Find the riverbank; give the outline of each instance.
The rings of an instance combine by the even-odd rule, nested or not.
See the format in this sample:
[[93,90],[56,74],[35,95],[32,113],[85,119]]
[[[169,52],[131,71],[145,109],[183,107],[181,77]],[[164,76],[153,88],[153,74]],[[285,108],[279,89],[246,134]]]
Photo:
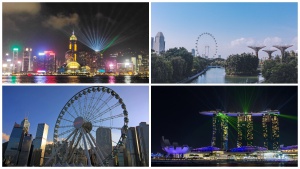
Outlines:
[[274,167],[293,166],[298,166],[298,161],[251,161],[237,161],[219,160],[152,160],[151,165],[152,166],[221,166],[232,166],[239,167],[237,166],[251,167],[255,167],[262,166],[266,167],[270,166]]
[[182,80],[182,81],[176,83],[194,83],[199,84],[199,83],[203,84],[208,83],[222,83],[220,84],[229,83],[261,83],[265,80],[264,79],[261,74],[254,76],[227,76],[224,67],[207,67],[207,68],[200,72],[192,76]]
[[189,83],[193,81],[193,80],[197,78],[201,75],[205,73],[209,68],[208,66],[207,68],[206,68],[202,71],[194,75],[183,80],[177,83]]

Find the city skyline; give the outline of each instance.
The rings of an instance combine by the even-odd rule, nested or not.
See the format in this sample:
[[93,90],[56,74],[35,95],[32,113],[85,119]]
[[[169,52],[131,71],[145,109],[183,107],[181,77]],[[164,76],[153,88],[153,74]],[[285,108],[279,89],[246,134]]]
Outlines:
[[[152,112],[151,117],[152,117],[151,152],[154,153],[159,152],[164,153],[161,149],[160,141],[163,136],[181,145],[187,145],[193,148],[197,148],[211,146],[212,134],[212,116],[205,116],[198,113],[205,111],[215,111],[218,109],[225,112],[259,112],[270,109],[279,111],[280,145],[289,146],[298,144],[297,139],[297,86],[233,86],[182,86],[178,87],[172,86],[165,87],[161,86],[156,86],[151,89],[152,94],[151,107]],[[253,145],[263,147],[264,145],[264,140],[262,136],[263,130],[261,117],[253,117],[253,123],[254,127],[253,132]],[[229,129],[228,138],[228,149],[237,148],[237,130],[231,125],[237,122],[236,117],[231,117],[231,120],[236,121],[228,125]],[[169,98],[162,102],[154,98]]]
[[[19,124],[27,116],[30,123],[30,129],[29,133],[35,138],[36,131],[38,123],[46,123],[49,127],[47,142],[53,142],[53,134],[54,126],[60,112],[69,99],[81,90],[86,88],[87,86],[23,86],[3,86],[3,121],[2,140],[3,142],[7,141],[15,122]],[[129,116],[129,127],[134,126],[138,126],[140,122],[144,122],[149,123],[149,97],[148,86],[109,86],[112,90],[116,91],[123,100],[127,108]],[[18,102],[18,106],[12,106],[14,102]],[[47,95],[47,99],[43,97]],[[14,117],[10,115],[14,113]],[[13,96],[19,96],[16,98]]]
[[130,48],[136,50],[144,50],[148,51],[148,43],[149,35],[148,31],[149,25],[149,3],[58,3],[15,3],[7,2],[3,4],[3,56],[7,53],[12,54],[12,48],[19,48],[19,50],[28,47],[33,49],[33,56],[38,56],[38,53],[51,50],[54,51],[59,59],[64,58],[65,53],[68,49],[68,41],[74,30],[79,42],[78,47],[78,51],[97,51],[106,50],[110,52],[114,52]]
[[[243,3],[215,3],[180,3],[151,3],[151,37],[155,37],[157,32],[163,32],[166,44],[166,50],[177,47],[184,47],[189,51],[195,48],[195,44],[200,34],[207,32],[212,34],[215,38],[217,42],[217,58],[219,54],[223,58],[227,58],[230,54],[247,53],[255,53],[252,49],[248,48],[249,45],[265,45],[265,49],[275,49],[272,45],[294,45],[288,51],[293,50],[298,51],[297,3],[293,2],[283,3],[257,3],[253,2]],[[199,44],[202,40],[210,42],[198,47],[200,55],[205,54],[206,46],[210,45],[211,54],[215,52],[216,48],[213,39],[208,36],[202,36],[199,40]],[[267,52],[259,51],[259,59],[268,58]],[[273,55],[281,55],[278,49]],[[248,11],[256,11],[252,13]]]

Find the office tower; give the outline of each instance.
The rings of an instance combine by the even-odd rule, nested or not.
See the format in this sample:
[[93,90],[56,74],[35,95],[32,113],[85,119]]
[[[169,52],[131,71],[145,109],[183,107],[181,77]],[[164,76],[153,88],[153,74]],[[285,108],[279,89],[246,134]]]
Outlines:
[[133,64],[133,69],[135,74],[137,71],[137,66],[138,68],[137,64],[137,60],[136,57],[131,57],[131,61]]
[[228,148],[228,117],[227,115],[222,113],[217,113],[219,114],[213,114],[213,121],[212,119],[213,126],[212,143],[211,147],[212,146],[217,147],[222,149],[220,150],[227,150]]
[[[105,157],[111,154],[113,149],[112,148],[112,140],[111,129],[109,128],[99,127],[96,131],[96,143],[100,148]],[[111,166],[113,165],[113,161],[110,161],[109,164]]]
[[25,50],[23,52],[23,60],[22,67],[22,71],[27,72],[32,70],[31,62],[31,58],[32,48],[25,48]]
[[151,38],[151,50],[154,49],[154,45],[153,47],[154,42],[154,38],[152,36]]
[[194,57],[195,55],[195,49],[191,49],[191,52]]
[[125,152],[124,155],[126,160],[125,161],[125,165],[128,166],[140,166],[141,164],[140,165],[141,160],[140,157],[139,142],[137,136],[137,132],[135,127],[130,127],[127,132],[127,135],[125,147],[126,147],[124,151]]
[[31,165],[38,166],[39,166],[43,165],[44,159],[45,150],[47,139],[48,132],[49,126],[45,123],[40,123],[37,128],[36,135],[36,136],[33,142],[33,153],[31,163]]
[[18,60],[19,62],[18,53],[19,49],[17,48],[13,48],[13,61],[12,59],[13,68],[12,72],[15,73],[18,71]]
[[239,114],[237,117],[237,124],[238,134],[237,143],[237,147],[246,146],[252,146],[253,140],[253,124],[252,115],[250,114]]
[[157,54],[161,54],[160,53],[165,51],[165,43],[164,36],[162,32],[158,32],[156,36],[155,37],[154,45],[154,49]]
[[28,120],[28,118],[23,118],[25,119],[21,122],[21,126],[28,135],[30,124]]
[[264,114],[262,118],[263,135],[264,139],[264,147],[265,147],[269,150],[278,150],[279,148],[279,124],[278,115],[276,114]]
[[142,166],[149,166],[149,124],[146,124],[146,122],[142,122],[139,124],[140,125],[136,127],[138,140],[139,144],[140,153],[140,157],[142,164]]
[[17,165],[18,160],[20,151],[20,147],[24,136],[25,134],[24,130],[23,132],[23,126],[22,128],[20,124],[15,123],[12,131],[10,137],[7,148],[5,152],[5,156],[4,158],[9,161],[10,161],[10,165]]
[[32,135],[30,134],[25,134],[25,135],[21,144],[20,148],[20,152],[18,160],[18,166],[27,166],[28,164],[29,157],[32,141]]

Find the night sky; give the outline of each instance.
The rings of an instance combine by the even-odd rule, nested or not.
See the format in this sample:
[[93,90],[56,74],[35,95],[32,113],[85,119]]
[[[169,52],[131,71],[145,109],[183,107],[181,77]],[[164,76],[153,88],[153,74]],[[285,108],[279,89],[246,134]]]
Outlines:
[[83,32],[91,34],[90,40],[93,34],[96,40],[107,40],[102,46],[98,45],[102,49],[115,39],[114,43],[106,50],[108,54],[129,48],[133,50],[146,50],[148,54],[149,42],[149,3],[3,3],[3,54],[8,52],[12,54],[12,48],[17,47],[21,48],[30,47],[33,49],[33,56],[46,50],[51,50],[55,51],[58,58],[64,58],[64,54],[68,49],[69,38],[74,30],[79,42],[78,45],[78,51],[92,51],[91,46],[87,46],[83,44],[85,36],[79,35]]
[[[284,144],[284,146],[297,145],[297,99],[297,86],[236,86],[160,86],[152,86],[151,91],[151,153],[162,152],[160,144],[162,135],[171,142],[177,142],[181,145],[187,145],[194,148],[210,146],[212,131],[212,117],[200,115],[199,112],[204,111],[210,111],[218,109],[228,112],[243,112],[244,110],[250,112],[258,112],[268,109],[275,110],[279,110],[282,115],[286,115],[293,118],[279,117],[280,135],[280,144]],[[254,145],[259,146],[263,146],[263,140],[260,136],[262,132],[261,125],[261,117],[254,117]],[[236,147],[236,132],[229,124],[229,139],[228,148]]]

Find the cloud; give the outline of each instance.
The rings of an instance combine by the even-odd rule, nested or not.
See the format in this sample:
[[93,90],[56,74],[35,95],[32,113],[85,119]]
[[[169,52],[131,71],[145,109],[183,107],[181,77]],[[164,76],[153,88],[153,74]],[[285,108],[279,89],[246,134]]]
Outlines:
[[244,46],[247,45],[253,45],[255,42],[256,41],[252,38],[245,38],[241,37],[243,38],[236,39],[232,41],[231,41],[230,45],[231,43],[231,47],[234,47],[242,45]]
[[6,141],[4,142],[9,141],[10,135],[5,134],[7,133],[2,133],[2,141]]
[[98,12],[95,16],[96,19],[101,19],[108,22],[109,23],[115,24],[113,23],[117,22],[109,17],[104,16],[102,13]]
[[46,144],[53,144],[53,141],[47,141]]
[[278,45],[282,43],[282,39],[278,37],[268,37],[264,39],[263,43],[265,46],[269,46]]
[[9,3],[3,3],[3,14],[11,15],[12,14],[26,14],[35,15],[39,13],[41,9],[41,4],[39,3],[13,3],[7,2]]
[[61,29],[65,27],[65,26],[72,25],[77,25],[79,22],[79,15],[76,13],[74,13],[69,16],[64,16],[66,15],[59,14],[56,16],[50,16],[49,19],[43,22],[43,26],[47,27],[51,27],[55,29]]
[[294,45],[298,45],[298,37],[294,37],[292,41],[293,46]]

